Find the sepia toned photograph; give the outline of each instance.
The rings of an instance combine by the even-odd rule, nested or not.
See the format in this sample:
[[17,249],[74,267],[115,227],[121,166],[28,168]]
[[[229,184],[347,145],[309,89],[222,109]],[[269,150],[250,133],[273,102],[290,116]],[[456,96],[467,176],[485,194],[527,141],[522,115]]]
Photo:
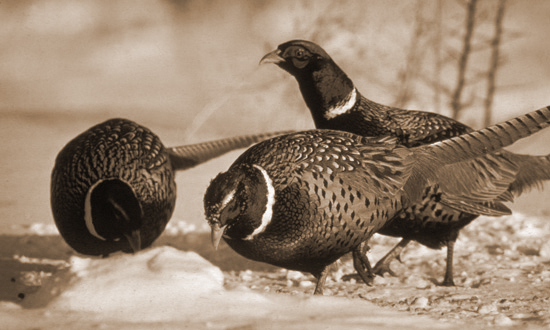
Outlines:
[[0,185],[0,329],[313,329],[545,329],[550,326],[550,203],[550,101],[550,1],[539,0],[115,0],[1,0],[0,6]]

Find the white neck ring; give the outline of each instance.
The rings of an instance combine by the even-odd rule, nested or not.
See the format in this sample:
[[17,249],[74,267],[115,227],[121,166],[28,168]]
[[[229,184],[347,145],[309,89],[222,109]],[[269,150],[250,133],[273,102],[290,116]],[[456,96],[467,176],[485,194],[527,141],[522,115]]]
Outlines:
[[99,180],[90,187],[87,193],[85,198],[84,217],[86,226],[90,234],[97,238],[101,240],[106,241],[106,238],[102,237],[99,233],[98,234],[93,223],[92,211],[91,200],[91,196],[93,191],[99,183],[100,185],[100,183],[105,180]]
[[257,165],[253,165],[253,167],[257,168],[262,174],[267,187],[267,196],[266,209],[262,216],[261,222],[260,226],[255,229],[251,234],[244,238],[244,240],[251,240],[257,235],[263,232],[271,221],[273,214],[273,206],[275,203],[275,190],[273,186],[273,183],[268,174],[263,168]]
[[356,102],[357,97],[357,93],[355,88],[353,88],[353,89],[348,96],[346,101],[342,104],[337,104],[333,107],[329,109],[328,110],[323,116],[327,119],[332,119],[342,114],[346,113],[353,108]]

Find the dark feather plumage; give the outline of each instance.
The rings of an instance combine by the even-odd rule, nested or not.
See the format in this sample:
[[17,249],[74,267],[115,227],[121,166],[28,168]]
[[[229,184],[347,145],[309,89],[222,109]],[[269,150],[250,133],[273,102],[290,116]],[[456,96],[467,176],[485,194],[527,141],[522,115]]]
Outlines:
[[[408,147],[413,147],[427,144],[472,132],[471,128],[455,120],[436,113],[406,110],[379,104],[368,99],[361,95],[349,77],[344,73],[321,47],[309,41],[294,40],[282,44],[274,51],[265,55],[259,63],[273,63],[293,75],[297,80],[305,102],[310,110],[317,128],[342,130],[364,136],[381,136],[390,135],[398,138],[398,143]],[[391,227],[385,227],[379,232],[391,236],[402,237],[406,240],[416,240],[435,249],[447,244],[448,251],[447,270],[443,284],[453,285],[452,266],[452,246],[458,235],[458,231],[480,215],[496,216],[512,213],[502,202],[509,201],[534,186],[540,186],[541,182],[550,179],[550,156],[542,157],[516,154],[501,150],[486,156],[464,162],[453,172],[449,172],[438,181],[439,191],[444,193],[441,197],[426,195],[420,204],[409,207],[396,217]],[[478,174],[478,182],[472,185],[463,185],[461,178],[471,176],[471,172]],[[379,273],[389,269],[390,258],[384,258],[384,263],[379,263],[374,270]],[[490,202],[481,204],[476,202],[479,198],[488,198],[492,194],[494,198]],[[406,246],[406,241],[399,246]],[[431,194],[435,190],[427,190]],[[495,185],[498,189],[492,189]]]
[[[429,196],[440,194],[432,184],[464,161],[495,150],[550,125],[550,109],[545,108],[507,123],[441,142],[410,148],[395,144],[395,139],[365,137],[342,131],[328,130],[314,130],[285,135],[261,142],[250,148],[233,163],[227,172],[220,173],[209,185],[204,198],[205,215],[212,229],[212,239],[215,247],[222,237],[235,251],[248,258],[291,269],[312,273],[318,280],[315,293],[322,293],[327,266],[348,252],[353,252],[356,267],[366,283],[370,283],[369,264],[360,247],[377,231],[390,226],[403,209],[413,205],[419,205],[427,190],[435,189]],[[465,178],[465,186],[479,181],[475,174],[470,178]],[[492,197],[481,198],[477,203],[492,203]]]
[[280,131],[276,132],[272,132],[238,136],[205,142],[175,147],[171,147],[166,149],[174,170],[185,170],[227,153],[236,149],[245,148],[253,144],[275,136],[291,133],[293,131]]
[[59,152],[52,172],[51,187],[51,207],[56,225],[62,237],[74,249],[81,254],[106,256],[117,251],[134,252],[147,247],[162,233],[174,210],[176,199],[175,171],[189,168],[219,156],[229,151],[246,147],[270,137],[289,132],[268,133],[223,139],[179,147],[165,148],[158,136],[146,128],[126,119],[110,119],[87,130],[72,140]]
[[[174,210],[176,198],[176,187],[173,170],[164,146],[158,137],[146,128],[126,119],[111,119],[87,130],[69,142],[59,153],[52,173],[51,188],[51,206],[56,225],[61,235],[70,246],[80,253],[88,255],[101,255],[106,256],[116,251],[133,252],[149,246],[163,231]],[[130,237],[138,238],[139,246],[130,241]],[[110,208],[113,212],[102,212]]]

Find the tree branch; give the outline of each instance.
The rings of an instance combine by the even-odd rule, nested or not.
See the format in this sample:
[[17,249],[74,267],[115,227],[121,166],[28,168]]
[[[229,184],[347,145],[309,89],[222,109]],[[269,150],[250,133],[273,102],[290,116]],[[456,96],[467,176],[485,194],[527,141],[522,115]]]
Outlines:
[[466,29],[463,41],[463,46],[458,66],[457,81],[456,88],[455,88],[451,102],[452,118],[457,119],[459,113],[462,109],[461,98],[465,83],[465,78],[468,59],[471,52],[471,45],[473,33],[474,31],[476,6],[477,0],[470,0],[467,4],[467,10]]
[[483,123],[485,128],[492,123],[492,109],[493,99],[496,87],[496,75],[500,60],[499,51],[502,33],[503,33],[503,21],[506,3],[506,0],[499,0],[495,21],[495,32],[494,37],[491,42],[491,51],[492,49],[490,67],[487,76],[487,89],[485,102],[484,117]]

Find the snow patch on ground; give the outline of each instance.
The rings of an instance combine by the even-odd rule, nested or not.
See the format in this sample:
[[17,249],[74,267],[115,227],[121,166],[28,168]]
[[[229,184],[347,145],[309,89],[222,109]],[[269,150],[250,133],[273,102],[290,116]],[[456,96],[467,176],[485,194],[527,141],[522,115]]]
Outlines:
[[[132,330],[153,328],[178,329],[182,327],[197,329],[264,329],[267,324],[274,328],[299,329],[357,329],[366,327],[380,329],[406,328],[413,329],[432,329],[465,327],[445,320],[455,319],[463,322],[476,317],[479,325],[470,329],[481,329],[486,323],[500,325],[526,319],[533,324],[543,324],[547,318],[547,295],[550,224],[547,217],[515,215],[497,218],[480,217],[462,231],[455,247],[455,288],[437,287],[434,282],[442,279],[445,261],[445,250],[434,251],[413,243],[403,252],[403,263],[393,262],[392,267],[400,277],[376,277],[375,287],[367,287],[354,278],[342,279],[354,272],[349,255],[341,259],[327,281],[326,297],[311,296],[315,280],[310,275],[284,270],[246,270],[260,264],[237,258],[227,245],[214,254],[207,234],[176,219],[154,247],[133,255],[117,254],[105,259],[76,256],[59,236],[36,235],[41,227],[35,227],[36,234],[28,236],[3,236],[0,263],[1,294],[0,313],[3,329],[28,329],[32,327],[61,330],[78,328]],[[400,239],[376,235],[370,242],[369,256],[374,263]],[[437,320],[409,314],[428,313]],[[183,250],[197,251],[211,262],[193,252]],[[392,308],[382,309],[372,303]],[[225,269],[224,273],[210,262]],[[463,300],[468,301],[468,305],[461,306]]]
[[[353,329],[369,325],[400,327],[419,321],[425,326],[418,327],[433,329],[447,328],[447,324],[383,309],[365,301],[334,297],[312,296],[295,296],[257,293],[241,285],[228,290],[224,285],[224,275],[220,270],[194,252],[185,252],[167,246],[144,250],[134,255],[119,254],[106,259],[71,257],[66,268],[57,272],[44,283],[38,292],[29,295],[21,305],[6,302],[0,306],[0,317],[10,329],[24,329],[30,324],[24,320],[40,320],[41,329],[70,329],[76,327],[131,329],[136,326],[147,327],[179,328],[183,326],[200,329],[220,329],[237,328],[258,329],[271,328],[304,329]],[[293,272],[290,277],[300,275]]]
[[[13,224],[7,227],[0,229],[0,234],[7,235],[37,235],[42,236],[55,235],[59,235],[59,232],[54,223],[35,223],[31,224],[24,224],[26,225]],[[167,225],[163,234],[166,235],[174,236],[186,234],[194,232],[209,232],[210,230],[207,222],[205,220],[199,224],[194,224],[179,218],[173,217]]]
[[190,223],[181,219],[173,218],[169,221],[163,235],[168,235],[175,236],[189,233],[194,232],[209,232],[210,230],[209,226],[205,220],[200,224],[196,224]]
[[224,276],[220,269],[214,266],[194,252],[185,252],[166,246],[146,250],[134,255],[119,254],[110,258],[102,259],[71,257],[69,268],[56,274],[34,295],[30,295],[25,302],[25,307],[44,306],[56,310],[61,310],[100,313],[102,317],[135,322],[188,318],[206,317],[217,309],[225,309],[225,303],[245,298],[251,304],[266,302],[265,298],[257,294],[248,292],[230,293],[223,290]]

